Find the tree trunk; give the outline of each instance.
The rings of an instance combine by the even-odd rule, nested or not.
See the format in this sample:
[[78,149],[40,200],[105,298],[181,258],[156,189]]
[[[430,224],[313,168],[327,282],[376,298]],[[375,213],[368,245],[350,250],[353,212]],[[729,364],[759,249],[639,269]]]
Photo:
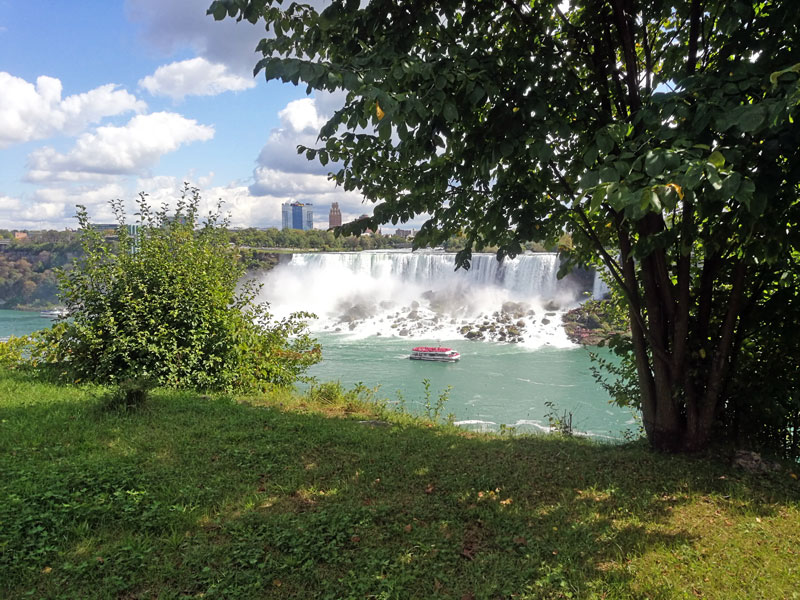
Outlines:
[[734,268],[733,279],[731,290],[727,305],[725,317],[720,330],[718,342],[708,370],[705,391],[695,411],[688,411],[687,418],[687,427],[684,445],[687,451],[697,451],[702,449],[708,444],[716,415],[717,409],[729,363],[741,307],[743,302],[746,267],[744,263],[739,261]]

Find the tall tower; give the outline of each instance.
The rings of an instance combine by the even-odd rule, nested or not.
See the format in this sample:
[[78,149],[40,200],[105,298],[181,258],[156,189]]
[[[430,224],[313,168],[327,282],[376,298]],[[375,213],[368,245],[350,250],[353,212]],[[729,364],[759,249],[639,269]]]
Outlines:
[[342,225],[342,217],[341,212],[339,208],[338,202],[333,202],[330,209],[329,218],[329,228],[337,227]]
[[282,204],[282,229],[288,229],[292,228],[292,204],[289,202]]
[[309,230],[313,229],[313,205],[309,203],[287,202],[282,205],[282,229],[288,229]]
[[301,205],[301,218],[302,222],[301,229],[306,230],[313,230],[313,204],[306,203]]

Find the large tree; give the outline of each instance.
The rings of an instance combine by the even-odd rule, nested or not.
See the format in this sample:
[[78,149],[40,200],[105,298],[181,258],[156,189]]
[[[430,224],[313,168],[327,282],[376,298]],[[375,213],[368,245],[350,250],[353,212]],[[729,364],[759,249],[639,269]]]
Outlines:
[[600,259],[628,303],[643,423],[651,444],[662,450],[695,450],[706,446],[727,409],[726,377],[747,334],[742,317],[769,296],[792,261],[791,251],[798,243],[800,152],[797,122],[800,62],[800,12],[794,2],[730,0],[474,0],[470,1],[332,0],[321,12],[311,6],[259,0],[217,0],[208,9],[215,18],[263,19],[270,34],[258,46],[264,57],[255,67],[269,78],[306,84],[311,90],[343,91],[341,107],[321,130],[317,149],[300,148],[312,159],[331,165],[334,181],[376,203],[373,220],[356,222],[349,231],[427,215],[415,244],[439,244],[455,232],[464,232],[469,246],[457,256],[458,265],[468,267],[472,250],[496,245],[499,259],[519,253],[526,240],[555,239],[567,227],[576,243],[575,260]]

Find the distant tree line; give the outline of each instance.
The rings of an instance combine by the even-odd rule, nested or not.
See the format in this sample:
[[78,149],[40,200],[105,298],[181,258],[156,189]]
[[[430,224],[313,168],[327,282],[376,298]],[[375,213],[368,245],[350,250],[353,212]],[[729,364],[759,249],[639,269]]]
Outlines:
[[272,228],[262,229],[248,228],[239,230],[233,230],[229,232],[230,240],[233,244],[247,248],[272,248],[329,251],[351,251],[396,248],[411,248],[411,242],[405,238],[393,235],[384,235],[376,233],[359,237],[351,236],[336,236],[332,231],[316,229],[312,230],[282,229]]
[[11,240],[0,249],[0,309],[37,309],[49,307],[57,303],[57,294],[58,288],[56,270],[67,266],[73,259],[81,254],[80,245],[74,232],[68,231],[43,231],[31,232],[26,239],[15,240],[12,232],[0,229],[0,239]]

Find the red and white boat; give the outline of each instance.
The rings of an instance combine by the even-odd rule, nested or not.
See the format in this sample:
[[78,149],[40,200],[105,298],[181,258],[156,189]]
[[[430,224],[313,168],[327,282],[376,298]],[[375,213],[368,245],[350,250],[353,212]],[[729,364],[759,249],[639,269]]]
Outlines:
[[410,359],[417,360],[421,360],[445,362],[454,362],[460,360],[460,354],[456,351],[450,348],[440,347],[431,347],[421,346],[412,349]]

